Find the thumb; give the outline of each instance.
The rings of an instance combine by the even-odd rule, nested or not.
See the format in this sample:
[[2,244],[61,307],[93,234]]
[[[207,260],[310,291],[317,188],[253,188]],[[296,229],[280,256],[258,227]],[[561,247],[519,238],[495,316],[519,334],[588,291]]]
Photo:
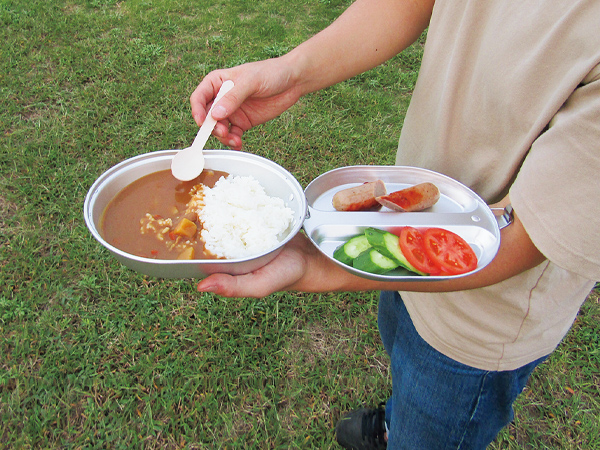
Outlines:
[[247,95],[242,93],[241,87],[234,84],[234,86],[215,103],[211,110],[211,114],[214,119],[218,121],[228,118],[231,115],[241,106]]
[[[216,98],[220,89],[229,77],[215,73],[211,73],[201,82],[190,96],[191,110],[193,117],[199,127],[204,122],[211,104]],[[238,101],[231,95],[231,91],[229,91],[219,101],[215,102],[211,115],[218,120],[225,119],[239,107]],[[236,88],[235,84],[231,90]],[[217,108],[218,104],[221,107]]]

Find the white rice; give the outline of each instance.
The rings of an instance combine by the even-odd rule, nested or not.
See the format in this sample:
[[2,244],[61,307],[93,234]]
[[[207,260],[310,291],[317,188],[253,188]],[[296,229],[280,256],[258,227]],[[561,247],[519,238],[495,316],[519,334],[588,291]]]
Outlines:
[[206,249],[216,256],[231,259],[250,257],[272,249],[285,237],[285,233],[293,222],[294,214],[293,210],[285,206],[283,199],[268,196],[257,180],[250,176],[229,176],[227,178],[221,177],[212,188],[205,187],[198,194],[203,196],[201,202],[203,206],[196,211],[202,224],[201,236],[205,244]]

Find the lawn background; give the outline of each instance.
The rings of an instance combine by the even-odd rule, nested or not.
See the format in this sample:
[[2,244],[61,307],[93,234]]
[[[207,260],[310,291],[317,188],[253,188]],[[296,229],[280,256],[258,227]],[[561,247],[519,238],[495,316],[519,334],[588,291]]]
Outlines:
[[[213,69],[281,55],[332,22],[351,2],[338,0],[224,0],[0,0],[0,102],[0,448],[149,448],[335,448],[333,428],[341,413],[364,404],[372,405],[389,395],[388,361],[380,343],[376,326],[377,294],[277,294],[261,299],[225,299],[195,292],[194,280],[159,280],[138,275],[120,265],[91,237],[82,220],[84,195],[98,175],[123,159],[151,151],[187,147],[198,129],[191,118],[188,97],[203,76]],[[270,158],[290,170],[303,186],[328,169],[355,164],[392,164],[399,133],[420,63],[424,39],[389,62],[361,76],[306,97],[280,117],[247,133],[245,150]],[[516,420],[493,443],[492,449],[600,449],[600,349],[598,292],[592,293],[564,343],[536,373],[516,406]]]

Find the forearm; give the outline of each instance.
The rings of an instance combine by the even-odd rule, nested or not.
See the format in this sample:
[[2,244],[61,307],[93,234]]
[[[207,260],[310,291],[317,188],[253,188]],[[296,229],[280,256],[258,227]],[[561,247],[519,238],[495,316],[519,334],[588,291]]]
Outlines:
[[[198,284],[198,291],[211,292],[228,297],[263,297],[277,291],[319,292],[388,290],[422,292],[443,292],[460,291],[480,288],[501,282],[537,266],[547,260],[530,239],[515,210],[513,223],[501,230],[501,241],[499,251],[495,257],[487,266],[472,274],[438,281],[382,282],[356,276],[331,260],[312,244],[306,235],[299,233],[288,243],[273,262],[254,272],[245,275],[235,276],[220,274],[212,275]],[[508,199],[496,206],[502,206],[508,203]]]
[[284,56],[281,60],[293,67],[296,81],[303,94],[315,91],[352,77],[383,63],[413,43],[428,25],[434,0],[357,0],[331,25]]
[[445,292],[474,289],[495,284],[532,268],[543,262],[545,258],[531,241],[517,215],[515,214],[513,223],[501,230],[501,244],[498,252],[493,261],[484,268],[472,275],[435,282],[431,281],[417,282],[383,282],[365,279],[351,274],[321,255],[311,258],[313,267],[308,272],[315,274],[302,279],[309,280],[312,289],[307,286],[292,286],[291,290],[342,291],[393,290],[423,292]]

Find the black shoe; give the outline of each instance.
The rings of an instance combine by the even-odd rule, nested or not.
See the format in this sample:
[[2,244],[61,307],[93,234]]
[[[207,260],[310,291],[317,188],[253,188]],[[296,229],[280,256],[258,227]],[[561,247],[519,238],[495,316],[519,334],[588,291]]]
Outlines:
[[353,450],[375,450],[386,449],[387,445],[385,437],[386,430],[385,425],[385,409],[383,403],[374,409],[368,409],[364,408],[350,412],[340,420],[336,426],[336,438],[338,443],[346,449]]

